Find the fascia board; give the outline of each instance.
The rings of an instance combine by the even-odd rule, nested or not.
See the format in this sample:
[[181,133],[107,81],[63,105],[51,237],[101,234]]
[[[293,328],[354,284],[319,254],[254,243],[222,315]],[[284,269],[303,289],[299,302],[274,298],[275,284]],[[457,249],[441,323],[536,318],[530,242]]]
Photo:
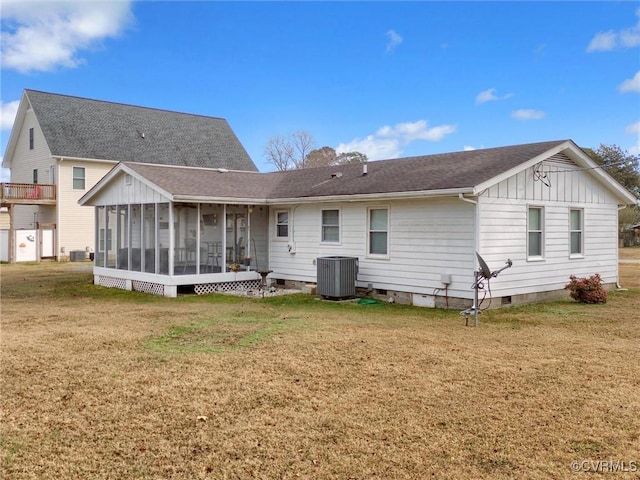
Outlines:
[[182,195],[175,195],[170,197],[173,202],[186,202],[207,203],[230,204],[268,205],[268,200],[261,198],[233,197],[214,197],[204,196]]
[[460,193],[465,194],[470,194],[474,193],[472,187],[467,187],[463,188],[435,190],[403,192],[375,193],[367,194],[343,195],[323,196],[307,197],[269,198],[266,203],[270,205],[281,204],[303,203],[332,202],[347,202],[384,200],[391,200],[396,199],[400,200],[447,196],[458,196]]
[[26,97],[26,93],[23,93],[16,114],[4,155],[1,166],[4,168],[11,168],[11,164],[10,159],[12,159],[17,145],[17,139],[25,119],[29,104],[28,98]]
[[73,157],[62,155],[52,155],[60,160],[61,162],[66,161],[75,161],[86,162],[101,163],[116,164],[116,165],[120,162],[116,160],[97,159],[93,158]]
[[619,183],[598,164],[579,148],[576,145],[574,149],[570,149],[566,152],[569,157],[599,179],[611,190],[620,197],[621,200],[627,200],[626,206],[627,205],[637,204],[638,200],[636,197]]
[[140,175],[125,164],[119,163],[106,174],[84,195],[77,201],[81,205],[92,205],[91,201],[98,193],[116,177],[121,173],[126,173],[131,175],[132,177],[155,190],[169,200],[173,200],[173,195],[168,192],[164,189],[151,182],[147,179]]

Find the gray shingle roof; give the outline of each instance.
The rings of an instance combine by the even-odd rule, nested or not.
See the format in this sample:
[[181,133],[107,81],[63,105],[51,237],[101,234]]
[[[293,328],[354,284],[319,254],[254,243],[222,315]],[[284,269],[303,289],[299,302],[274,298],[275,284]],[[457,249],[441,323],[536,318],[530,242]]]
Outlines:
[[44,134],[52,155],[81,158],[174,165],[213,167],[252,171],[258,170],[225,119],[181,113],[29,90],[24,90]]
[[367,174],[363,176],[363,165],[359,164],[313,168],[269,173],[256,173],[232,171],[222,173],[216,170],[166,167],[138,164],[126,164],[132,169],[171,194],[204,197],[262,199],[278,199],[351,195],[385,194],[472,188],[540,155],[565,141],[563,140],[504,147],[368,162]]

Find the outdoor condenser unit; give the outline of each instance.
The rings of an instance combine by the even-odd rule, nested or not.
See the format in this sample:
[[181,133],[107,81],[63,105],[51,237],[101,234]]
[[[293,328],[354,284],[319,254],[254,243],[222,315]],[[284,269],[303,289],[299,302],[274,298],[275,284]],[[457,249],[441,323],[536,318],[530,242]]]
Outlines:
[[86,259],[86,254],[84,250],[73,250],[75,251],[70,251],[70,256],[69,260],[72,262],[76,262],[85,261]]
[[358,257],[353,257],[332,256],[330,257],[317,257],[317,294],[327,298],[345,298],[355,296],[356,292],[356,282],[358,270]]

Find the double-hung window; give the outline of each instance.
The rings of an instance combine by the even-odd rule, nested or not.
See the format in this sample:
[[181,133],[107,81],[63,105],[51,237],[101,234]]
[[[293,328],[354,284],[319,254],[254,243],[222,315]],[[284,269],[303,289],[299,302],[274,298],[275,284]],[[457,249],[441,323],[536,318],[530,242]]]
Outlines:
[[322,229],[321,238],[322,242],[329,242],[336,243],[340,241],[340,213],[338,209],[329,209],[325,210],[322,210]]
[[377,207],[368,209],[368,254],[372,256],[387,256],[389,250],[388,245],[389,237],[388,233],[389,217],[389,209],[385,207],[384,208]]
[[570,256],[583,256],[583,232],[584,228],[583,223],[583,209],[570,209],[570,217],[569,221],[570,227],[569,239],[570,247]]
[[527,254],[528,258],[542,258],[544,254],[544,209],[541,207],[528,207],[527,230]]
[[280,239],[288,239],[289,235],[289,214],[288,210],[280,210],[275,212],[276,218],[276,237]]
[[73,167],[72,179],[73,185],[73,190],[85,190],[85,167]]

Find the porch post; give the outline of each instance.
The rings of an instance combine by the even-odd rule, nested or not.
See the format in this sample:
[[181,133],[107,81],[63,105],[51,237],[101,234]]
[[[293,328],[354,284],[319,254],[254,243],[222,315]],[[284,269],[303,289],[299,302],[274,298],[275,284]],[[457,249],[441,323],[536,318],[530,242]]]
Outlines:
[[9,220],[9,224],[8,253],[8,259],[9,263],[15,263],[15,241],[14,212],[13,205],[9,204],[8,206]]

